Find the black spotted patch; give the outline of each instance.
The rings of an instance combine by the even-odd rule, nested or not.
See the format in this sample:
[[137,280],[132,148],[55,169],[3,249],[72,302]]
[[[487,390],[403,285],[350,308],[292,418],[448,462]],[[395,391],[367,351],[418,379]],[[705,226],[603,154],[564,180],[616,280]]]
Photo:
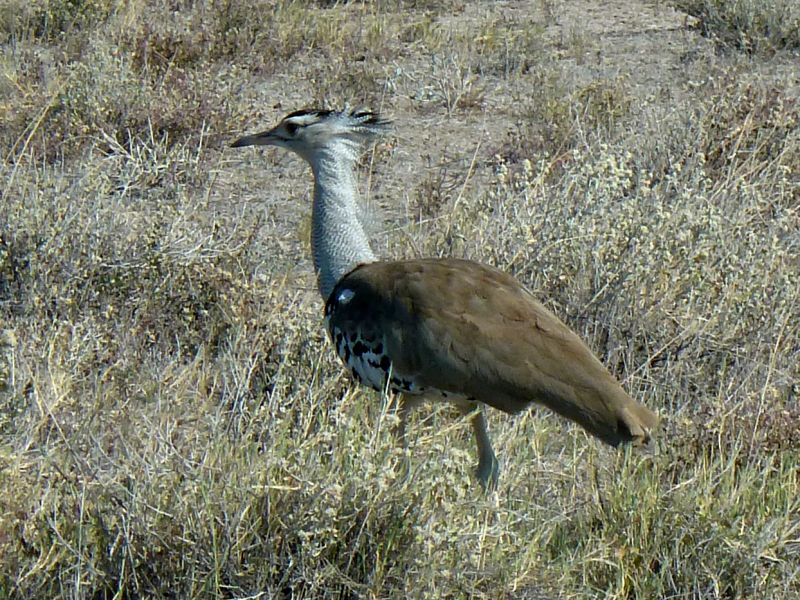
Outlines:
[[362,340],[357,340],[352,348],[352,352],[355,357],[361,358],[364,354],[368,352],[369,350],[368,346],[361,341]]
[[393,391],[414,394],[420,394],[426,391],[410,376],[396,371],[380,331],[373,326],[357,327],[352,324],[358,321],[358,316],[366,299],[357,288],[349,285],[346,276],[332,291],[327,300],[324,311],[325,325],[337,354],[356,380],[377,390],[383,391],[388,383]]
[[[336,328],[330,324],[330,319],[325,319],[329,329],[329,334],[337,354],[350,372],[355,380],[380,391],[384,389],[388,380],[390,387],[393,391],[414,394],[422,394],[425,390],[416,383],[413,378],[393,371],[391,357],[384,353],[385,345],[375,333],[369,338],[365,337],[360,330],[354,330],[347,332]],[[326,312],[331,305],[330,300]]]

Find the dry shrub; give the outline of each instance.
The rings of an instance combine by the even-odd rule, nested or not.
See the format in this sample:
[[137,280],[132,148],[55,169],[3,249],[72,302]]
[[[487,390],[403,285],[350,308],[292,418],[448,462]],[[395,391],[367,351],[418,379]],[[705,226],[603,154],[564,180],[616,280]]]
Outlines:
[[713,39],[722,47],[734,48],[752,54],[773,54],[779,51],[800,49],[800,9],[794,0],[774,0],[767,2],[759,0],[677,0],[673,3],[681,10],[697,18],[699,28],[704,35]]
[[[59,12],[58,6],[81,22],[80,31],[66,27],[67,16],[55,20],[37,16],[37,12],[7,19],[8,35],[19,39],[19,48],[9,65],[14,102],[0,108],[0,143],[8,157],[31,151],[54,160],[59,157],[73,158],[108,135],[124,146],[130,138],[156,137],[174,143],[227,131],[235,116],[231,108],[239,87],[252,74],[266,75],[297,61],[296,56],[326,53],[331,56],[314,75],[329,86],[341,87],[345,62],[335,57],[342,55],[369,58],[369,67],[347,84],[342,95],[359,97],[358,89],[381,90],[375,74],[394,52],[385,42],[393,36],[389,14],[354,6],[351,13],[340,10],[324,11],[293,0],[277,2],[210,2],[195,10],[184,10],[175,5],[149,2],[134,3],[118,10],[100,10],[104,4],[67,2],[45,5],[47,10]],[[30,20],[46,20],[50,27],[59,27],[60,36],[38,34]],[[78,41],[81,47],[65,51],[62,39]]]
[[800,105],[795,97],[781,87],[749,82],[743,83],[724,76],[721,81],[712,84],[708,103],[701,125],[704,134],[700,146],[706,162],[708,175],[716,179],[729,179],[739,178],[747,182],[762,179],[783,178],[790,186],[796,186],[800,179]]

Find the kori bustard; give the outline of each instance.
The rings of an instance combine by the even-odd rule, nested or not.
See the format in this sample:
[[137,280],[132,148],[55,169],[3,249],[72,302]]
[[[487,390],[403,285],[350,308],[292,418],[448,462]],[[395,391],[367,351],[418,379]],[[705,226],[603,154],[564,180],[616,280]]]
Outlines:
[[389,388],[399,395],[400,433],[404,435],[408,412],[421,398],[452,401],[471,418],[478,451],[477,477],[485,487],[496,485],[500,467],[491,446],[482,404],[516,414],[535,402],[545,405],[610,445],[647,442],[659,419],[655,413],[632,399],[582,341],[513,277],[492,267],[466,260],[448,259],[377,260],[360,221],[355,166],[362,144],[389,129],[389,123],[374,112],[343,110],[303,110],[291,113],[271,130],[238,139],[232,146],[270,145],[291,150],[310,164],[314,178],[311,246],[319,290],[325,303],[325,322],[335,350],[356,380],[377,390]]

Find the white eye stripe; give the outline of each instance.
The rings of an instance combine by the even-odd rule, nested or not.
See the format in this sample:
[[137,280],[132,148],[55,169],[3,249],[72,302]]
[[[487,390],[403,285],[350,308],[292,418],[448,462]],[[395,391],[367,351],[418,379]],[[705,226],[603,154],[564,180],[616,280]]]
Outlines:
[[346,288],[340,292],[337,298],[337,302],[340,304],[345,304],[349,302],[353,298],[355,294],[353,290]]
[[300,115],[292,117],[286,119],[287,123],[295,124],[293,125],[297,126],[306,126],[315,122],[319,121],[319,116],[315,114],[311,113],[311,114]]

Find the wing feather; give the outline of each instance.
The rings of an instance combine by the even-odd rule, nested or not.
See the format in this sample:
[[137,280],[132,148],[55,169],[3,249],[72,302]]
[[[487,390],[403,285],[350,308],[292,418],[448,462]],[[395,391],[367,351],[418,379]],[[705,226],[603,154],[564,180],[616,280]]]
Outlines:
[[423,259],[406,261],[378,262],[360,266],[341,280],[331,297],[345,287],[355,292],[352,301],[333,312],[339,326],[364,327],[381,331],[394,370],[417,381],[420,386],[472,397],[506,412],[517,413],[536,401],[575,421],[606,442],[615,445],[623,441],[646,440],[658,419],[656,415],[630,398],[579,337],[534,298],[532,294],[510,275],[479,263],[453,259]]

